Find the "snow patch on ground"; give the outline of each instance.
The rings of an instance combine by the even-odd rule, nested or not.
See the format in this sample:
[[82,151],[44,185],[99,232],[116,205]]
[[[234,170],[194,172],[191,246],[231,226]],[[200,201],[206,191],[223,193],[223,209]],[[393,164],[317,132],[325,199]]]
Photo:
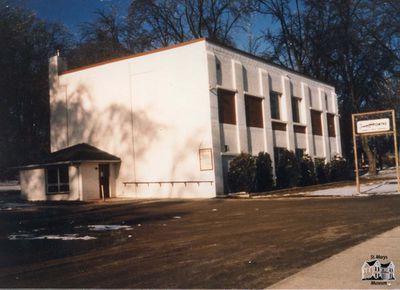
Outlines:
[[86,236],[79,236],[76,234],[55,235],[44,235],[24,234],[15,234],[13,235],[9,235],[8,238],[10,240],[62,240],[66,241],[77,240],[90,240],[97,239],[96,237]]
[[21,209],[30,208],[34,206],[33,204],[23,203],[18,203],[12,202],[4,203],[0,202],[0,211],[4,211],[17,210]]
[[88,228],[92,231],[104,231],[121,230],[130,230],[134,229],[130,226],[124,225],[88,225]]
[[[389,180],[378,183],[369,183],[361,185],[361,192],[360,196],[365,195],[365,196],[374,195],[393,195],[400,194],[397,190],[397,180]],[[356,191],[356,185],[352,186],[347,186],[327,189],[310,192],[299,192],[302,194],[312,196],[350,196],[359,195]]]

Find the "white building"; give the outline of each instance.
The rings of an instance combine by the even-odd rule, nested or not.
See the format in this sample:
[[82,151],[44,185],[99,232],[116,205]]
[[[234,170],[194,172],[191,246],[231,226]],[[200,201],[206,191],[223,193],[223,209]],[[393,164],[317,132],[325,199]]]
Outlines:
[[[125,57],[71,70],[65,70],[62,60],[57,56],[50,59],[51,151],[56,151],[80,143],[87,143],[120,158],[122,162],[110,164],[110,195],[142,198],[157,197],[214,197],[227,191],[224,180],[229,161],[241,152],[248,152],[255,155],[262,151],[270,152],[272,158],[281,147],[295,151],[299,154],[306,153],[313,157],[328,160],[335,154],[341,154],[341,147],[337,98],[333,87],[312,78],[271,63],[239,50],[223,46],[203,38],[156,50]],[[92,180],[93,187],[99,188],[99,180]],[[92,171],[98,170],[98,164],[92,163]]]

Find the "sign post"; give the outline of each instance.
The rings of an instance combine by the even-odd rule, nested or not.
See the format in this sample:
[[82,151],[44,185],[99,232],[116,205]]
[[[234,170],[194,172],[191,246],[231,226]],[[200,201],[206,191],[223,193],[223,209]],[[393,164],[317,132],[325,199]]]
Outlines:
[[[366,136],[389,135],[393,135],[394,139],[395,162],[396,164],[397,188],[398,192],[400,192],[400,181],[399,162],[397,141],[396,118],[394,110],[386,110],[382,111],[377,111],[373,112],[361,113],[352,114],[353,147],[354,151],[355,168],[356,178],[356,183],[357,193],[361,193],[360,186],[360,182],[358,162],[357,144],[356,143],[358,136]],[[358,121],[357,118],[364,116],[379,115],[383,114],[391,114],[392,124],[390,124],[390,119],[388,118],[370,119]]]

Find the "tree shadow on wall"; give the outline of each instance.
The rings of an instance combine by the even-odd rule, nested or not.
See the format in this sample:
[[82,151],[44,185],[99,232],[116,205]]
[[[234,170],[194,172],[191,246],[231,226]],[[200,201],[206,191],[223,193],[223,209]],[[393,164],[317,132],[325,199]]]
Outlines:
[[[163,179],[171,180],[198,180],[199,159],[198,152],[203,145],[206,134],[205,125],[201,123],[189,133],[181,131],[180,125],[172,126],[154,119],[158,116],[152,116],[151,112],[155,111],[152,105],[132,111],[129,98],[123,99],[119,96],[109,96],[110,100],[94,98],[88,87],[81,83],[73,90],[68,87],[68,91],[60,87],[56,93],[60,95],[64,94],[64,97],[54,98],[52,105],[52,149],[56,150],[76,144],[85,142],[117,156],[122,159],[120,175],[120,181],[144,181],[136,179],[136,170],[140,171],[140,168],[135,168],[139,159],[142,164],[149,157],[155,162],[151,154],[158,154],[160,159],[158,162],[166,161],[172,163],[158,169]],[[172,144],[168,143],[169,138],[165,139],[162,134],[177,135]],[[165,147],[165,152],[149,152],[149,150],[158,150]],[[159,146],[160,142],[166,142],[172,149],[167,146]],[[186,164],[198,164],[196,168]],[[155,181],[160,181],[154,174]],[[175,197],[183,196],[183,192],[176,196]],[[147,176],[146,171],[143,176]]]

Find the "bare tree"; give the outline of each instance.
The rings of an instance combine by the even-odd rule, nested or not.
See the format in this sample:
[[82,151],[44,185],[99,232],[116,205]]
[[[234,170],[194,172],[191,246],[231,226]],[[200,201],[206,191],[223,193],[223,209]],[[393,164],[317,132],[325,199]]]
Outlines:
[[62,24],[44,22],[36,17],[34,13],[7,1],[0,0],[0,66],[2,70],[0,78],[0,179],[4,177],[5,168],[21,164],[30,160],[35,159],[49,151],[49,116],[48,57],[55,54],[57,49],[68,49],[71,42],[71,36]]
[[[341,116],[344,151],[347,157],[352,157],[351,131],[349,126],[351,113],[362,111],[379,109],[387,105],[389,99],[393,100],[388,84],[395,76],[395,72],[399,65],[395,43],[399,43],[392,26],[388,26],[388,18],[390,13],[385,5],[376,10],[379,0],[343,0],[339,1],[319,0],[290,1],[286,0],[259,0],[258,12],[274,17],[279,29],[270,29],[265,32],[265,39],[270,42],[270,48],[266,53],[272,58],[292,68],[326,81],[335,85],[339,98],[339,103]],[[371,174],[375,174],[375,157],[366,140],[363,140],[362,145],[370,164]],[[392,6],[398,4],[394,1],[382,1]]]
[[207,37],[228,44],[234,44],[234,33],[243,29],[243,25],[251,10],[252,4],[252,0],[245,1],[235,0],[133,0],[129,8],[128,23],[128,27],[131,43],[135,43],[135,39],[141,39],[146,38],[150,39],[150,46],[155,47],[166,46],[172,43],[182,42],[194,38]]
[[75,48],[68,56],[69,67],[80,66],[124,55],[131,53],[126,47],[124,43],[125,35],[125,27],[124,23],[120,18],[116,8],[112,7],[109,11],[99,10],[95,11],[96,17],[93,21],[84,23],[80,26],[81,34],[81,40],[76,44]]

